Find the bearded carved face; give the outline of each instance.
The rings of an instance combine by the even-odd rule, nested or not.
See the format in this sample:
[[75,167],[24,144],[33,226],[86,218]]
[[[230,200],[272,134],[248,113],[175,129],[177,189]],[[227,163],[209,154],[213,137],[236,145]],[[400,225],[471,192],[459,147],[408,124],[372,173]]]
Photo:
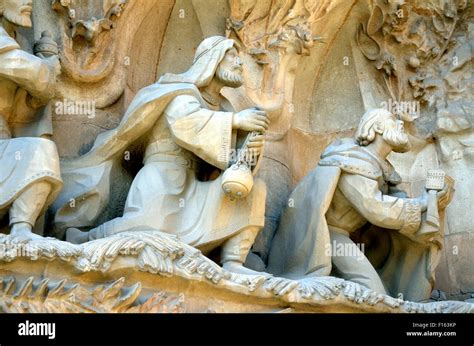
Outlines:
[[243,73],[242,64],[238,53],[235,48],[231,48],[231,49],[227,51],[223,59],[217,68],[216,72],[216,76],[226,87],[236,88],[240,87],[243,83],[243,78],[242,71]]
[[28,28],[32,26],[31,16],[32,10],[32,0],[3,0],[3,4],[4,8],[3,17],[13,24],[23,27],[28,27]]
[[390,145],[395,152],[402,153],[409,151],[411,146],[409,140],[409,138],[404,128],[404,122],[400,120],[392,119],[385,121],[384,126],[384,130],[382,136],[385,142]]

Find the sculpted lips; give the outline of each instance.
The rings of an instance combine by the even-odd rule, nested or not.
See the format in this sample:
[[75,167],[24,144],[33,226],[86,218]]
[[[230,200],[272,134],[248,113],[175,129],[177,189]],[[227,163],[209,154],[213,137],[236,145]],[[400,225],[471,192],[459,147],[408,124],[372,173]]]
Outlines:
[[233,69],[240,72],[243,72],[243,68],[239,65],[235,65]]
[[26,1],[20,8],[20,13],[29,14],[31,14],[33,9],[32,6],[33,5],[32,1]]
[[21,13],[30,14],[32,13],[32,6],[30,5],[25,5],[20,8]]

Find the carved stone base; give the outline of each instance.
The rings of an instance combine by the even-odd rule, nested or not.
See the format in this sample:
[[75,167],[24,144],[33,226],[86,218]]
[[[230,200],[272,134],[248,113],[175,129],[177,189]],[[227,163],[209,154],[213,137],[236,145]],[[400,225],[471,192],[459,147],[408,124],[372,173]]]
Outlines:
[[420,303],[405,301],[376,293],[357,284],[333,277],[321,277],[296,281],[276,277],[236,275],[226,271],[194,249],[169,234],[143,231],[124,233],[80,245],[76,245],[50,238],[16,244],[9,235],[0,235],[0,311],[6,312],[237,312],[474,312],[474,304],[455,301]]

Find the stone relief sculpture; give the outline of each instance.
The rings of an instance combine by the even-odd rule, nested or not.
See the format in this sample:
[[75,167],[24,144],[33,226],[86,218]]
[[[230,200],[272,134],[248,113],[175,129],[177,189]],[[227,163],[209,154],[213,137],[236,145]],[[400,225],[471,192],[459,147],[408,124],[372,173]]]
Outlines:
[[[51,7],[59,16],[59,22],[56,28],[62,32],[61,38],[62,42],[61,62],[64,74],[77,83],[83,82],[97,85],[108,78],[113,78],[111,75],[119,57],[117,46],[120,41],[114,36],[117,35],[115,28],[117,19],[121,16],[126,7],[127,1],[123,0],[112,1],[51,1]],[[106,95],[95,95],[95,101],[102,107],[116,101],[123,91],[124,86],[120,83],[115,82],[113,86]],[[120,65],[115,70],[121,72]],[[63,79],[63,83],[67,83],[68,79]],[[122,68],[127,67],[122,64]]]
[[[76,229],[68,229],[66,240],[76,243],[102,238],[133,229],[156,230],[178,235],[181,240],[200,249],[206,253],[222,244],[221,261],[225,269],[253,273],[242,268],[254,240],[263,223],[265,196],[265,185],[256,181],[249,196],[242,199],[228,198],[222,188],[224,175],[216,171],[228,168],[232,151],[236,149],[238,130],[265,132],[269,122],[264,111],[249,109],[236,113],[222,107],[221,87],[239,87],[242,83],[242,65],[233,41],[222,37],[212,37],[203,41],[197,49],[193,64],[188,71],[180,75],[168,74],[162,77],[158,83],[144,89],[137,94],[118,128],[100,138],[89,153],[79,159],[77,163],[71,163],[77,168],[65,174],[84,175],[84,168],[90,169],[95,175],[99,165],[111,160],[124,149],[138,139],[146,139],[144,159],[144,166],[135,178],[128,195],[123,217],[117,218],[84,233]],[[258,152],[263,145],[263,134],[249,137],[248,148]],[[91,191],[96,186],[87,186]],[[80,200],[81,196],[74,196]]]
[[[392,151],[405,152],[410,148],[409,139],[404,129],[403,122],[385,109],[373,109],[363,115],[354,139],[339,139],[330,145],[322,155],[318,167],[304,179],[290,196],[292,203],[283,213],[279,228],[273,241],[269,261],[268,270],[273,273],[293,278],[327,275],[334,273],[342,278],[356,282],[377,292],[395,294],[402,293],[412,299],[419,300],[428,299],[432,289],[433,272],[442,241],[442,229],[432,230],[429,239],[420,236],[425,232],[419,229],[423,227],[422,217],[428,206],[428,194],[410,199],[395,189],[401,182],[400,177],[386,158]],[[373,241],[378,247],[370,260],[352,240],[351,236],[368,222],[381,228],[399,231],[397,233],[377,230],[386,236],[376,235]],[[444,210],[451,194],[450,185],[446,184],[437,194],[439,209]],[[337,248],[353,248],[351,253],[339,254]],[[410,252],[410,260],[417,264],[408,261],[402,252]],[[380,274],[373,267],[378,266]]]
[[5,216],[8,212],[10,231],[13,236],[25,239],[40,237],[31,232],[38,219],[57,195],[62,185],[59,168],[59,157],[54,143],[48,138],[52,135],[51,119],[47,117],[47,112],[38,115],[39,108],[47,103],[54,95],[54,85],[60,69],[58,56],[53,56],[43,59],[33,55],[21,49],[17,41],[17,27],[31,27],[32,1],[1,0],[0,5],[0,111],[0,163],[2,167],[0,175],[0,215]]
[[[473,180],[466,167],[471,165],[473,136],[472,125],[473,104],[472,61],[472,23],[473,19],[472,2],[465,1],[415,2],[408,1],[397,2],[372,1],[369,7],[370,15],[359,27],[356,36],[360,49],[371,65],[380,71],[376,77],[395,103],[419,109],[410,116],[419,117],[413,123],[411,132],[420,142],[418,160],[435,160],[439,162],[439,167],[444,170],[457,181],[463,181],[463,188],[457,190],[457,196],[446,212],[449,221],[446,227],[446,257],[443,261],[441,268],[445,268],[439,273],[442,283],[440,288],[455,295],[461,295],[463,291],[470,291],[473,286],[472,275],[466,275],[470,261],[467,257],[459,256],[457,250],[463,243],[467,247],[472,247],[471,225],[473,221],[471,214],[466,215],[465,210],[474,206],[473,201],[467,197],[473,187]],[[459,270],[452,270],[448,275],[446,268],[456,262]],[[405,170],[411,169],[409,161],[399,168]],[[373,83],[373,90],[377,89],[377,83]],[[431,151],[430,157],[425,156]]]
[[330,1],[281,1],[270,7],[267,2],[255,1],[230,1],[231,14],[226,23],[229,36],[239,41],[246,49],[249,71],[246,75],[245,96],[261,108],[267,110],[271,121],[266,136],[266,142],[261,165],[258,175],[267,185],[266,215],[264,228],[257,238],[252,250],[260,259],[251,264],[263,270],[267,262],[269,248],[279,221],[281,211],[285,205],[290,192],[291,176],[288,154],[288,133],[294,113],[293,93],[296,69],[301,58],[308,55],[315,42],[321,42],[323,38],[313,33],[312,26],[317,20],[321,20],[334,4]]
[[[167,0],[60,1],[0,0],[0,222],[0,312],[81,312],[317,312],[474,312],[466,294],[454,301],[442,296],[435,278],[449,249],[446,240],[453,223],[453,206],[474,200],[453,190],[469,171],[470,105],[468,36],[469,6],[462,1],[446,0],[439,4],[412,1],[264,0],[210,0],[217,10],[207,14],[209,3]],[[450,153],[453,138],[464,145],[461,173],[431,153]],[[63,115],[55,105],[79,103],[93,100],[94,112]],[[389,98],[393,101],[421,102],[416,112],[377,107]],[[323,103],[341,103],[354,114],[348,120],[336,112],[325,114]],[[321,86],[334,84],[348,93],[340,98],[321,92]],[[41,9],[29,37],[22,38],[18,29],[31,27],[31,9]],[[185,25],[196,31],[186,35],[187,53],[172,42],[179,39]],[[347,54],[328,77],[321,66],[336,61],[340,52]],[[338,120],[341,127],[327,134],[327,123]],[[461,67],[449,67],[449,58],[460,57]],[[53,124],[62,128],[61,135],[53,136]],[[437,148],[427,154],[420,149],[431,145]],[[365,112],[354,112],[356,102]],[[185,72],[175,66],[190,66]],[[326,25],[337,16],[337,24]],[[209,299],[209,289],[217,294]]]

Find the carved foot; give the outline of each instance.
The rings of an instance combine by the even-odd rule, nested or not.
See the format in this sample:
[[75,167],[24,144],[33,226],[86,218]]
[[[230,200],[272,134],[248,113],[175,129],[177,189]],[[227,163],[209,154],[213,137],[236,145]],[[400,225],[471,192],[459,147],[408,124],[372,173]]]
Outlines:
[[228,271],[233,273],[247,275],[251,275],[266,276],[271,277],[272,275],[268,273],[260,272],[252,270],[243,266],[242,263],[235,261],[226,261],[222,266],[224,269]]
[[14,243],[23,243],[39,239],[44,239],[43,237],[39,235],[32,232],[30,228],[26,227],[13,227],[10,233]]
[[68,228],[66,232],[66,241],[75,244],[81,244],[87,242],[89,239],[89,232],[84,232],[78,229],[74,228]]

